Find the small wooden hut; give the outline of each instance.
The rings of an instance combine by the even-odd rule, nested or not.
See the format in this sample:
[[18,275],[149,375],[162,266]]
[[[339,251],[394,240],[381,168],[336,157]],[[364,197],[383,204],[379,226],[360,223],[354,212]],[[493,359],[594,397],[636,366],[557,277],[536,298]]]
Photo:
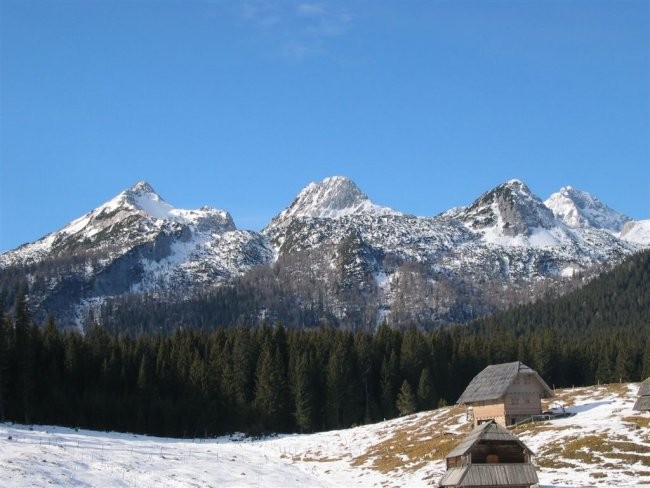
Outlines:
[[473,378],[457,402],[466,406],[468,416],[473,422],[474,426],[493,420],[504,426],[514,425],[518,422],[542,413],[541,406],[541,398],[549,398],[555,395],[538,373],[523,363],[517,362],[490,365]]
[[641,384],[637,393],[638,397],[633,408],[638,411],[650,411],[650,377],[641,383]]
[[516,437],[503,427],[491,420],[477,427],[454,449],[446,457],[447,470],[439,483],[439,487],[500,487],[523,488],[537,487],[539,482],[535,468],[531,462],[532,452]]

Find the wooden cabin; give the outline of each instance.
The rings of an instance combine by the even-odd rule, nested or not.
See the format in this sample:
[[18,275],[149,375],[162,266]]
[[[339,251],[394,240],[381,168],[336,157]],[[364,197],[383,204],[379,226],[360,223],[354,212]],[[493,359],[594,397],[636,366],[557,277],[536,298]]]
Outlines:
[[519,361],[488,366],[476,376],[472,380],[456,403],[465,405],[468,417],[472,420],[474,426],[493,420],[504,426],[509,426],[542,413],[541,404],[541,398],[549,398],[553,396],[552,391],[539,374],[523,363]]
[[501,487],[524,488],[537,487],[539,482],[535,468],[531,462],[532,452],[516,437],[503,427],[493,421],[489,421],[478,426],[454,449],[447,455],[446,460],[447,471],[439,482],[439,487]]
[[638,411],[650,411],[650,377],[641,383],[641,384],[637,393],[638,397],[633,408]]

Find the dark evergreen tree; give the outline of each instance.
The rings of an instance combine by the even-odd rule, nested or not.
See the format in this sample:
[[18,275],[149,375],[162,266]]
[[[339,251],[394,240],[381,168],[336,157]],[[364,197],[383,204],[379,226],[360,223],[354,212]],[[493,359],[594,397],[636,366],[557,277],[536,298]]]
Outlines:
[[407,380],[404,380],[397,396],[396,407],[398,411],[401,416],[409,415],[417,411],[417,407],[416,398],[410,385]]
[[402,376],[411,384],[417,385],[422,371],[426,367],[430,357],[430,352],[423,335],[414,325],[405,330],[402,336],[402,342],[400,350],[400,364]]
[[254,403],[255,410],[258,417],[260,430],[265,432],[272,431],[286,431],[288,424],[287,419],[289,412],[288,387],[286,381],[286,372],[279,347],[266,342],[262,347],[257,367]]
[[335,341],[328,360],[326,372],[326,389],[327,393],[326,408],[328,415],[328,425],[333,428],[347,427],[360,421],[363,416],[363,411],[359,404],[359,395],[361,388],[356,370],[352,335],[346,331],[335,335]]
[[9,344],[9,340],[11,333],[11,327],[10,320],[5,314],[3,309],[0,313],[0,422],[5,422],[5,403],[8,395],[9,375],[10,371],[9,366],[9,355],[10,349]]
[[21,409],[23,414],[23,419],[26,424],[30,424],[33,405],[33,399],[35,391],[34,378],[34,367],[33,346],[31,338],[31,331],[29,313],[24,293],[18,293],[14,307],[14,331],[13,348],[15,360],[15,367],[16,389],[15,393],[22,401]]
[[315,412],[317,408],[315,403],[316,397],[314,387],[315,387],[312,358],[309,351],[296,352],[297,356],[292,373],[292,384],[294,403],[295,407],[294,414],[295,420],[300,432],[309,432],[313,431],[316,425],[315,418]]
[[394,349],[384,359],[381,366],[380,375],[381,405],[382,411],[384,418],[392,418],[396,416],[395,404],[397,392],[397,384],[399,376],[398,360]]
[[423,368],[418,384],[417,395],[417,403],[420,410],[429,410],[435,408],[437,405],[438,400],[433,381],[429,368]]

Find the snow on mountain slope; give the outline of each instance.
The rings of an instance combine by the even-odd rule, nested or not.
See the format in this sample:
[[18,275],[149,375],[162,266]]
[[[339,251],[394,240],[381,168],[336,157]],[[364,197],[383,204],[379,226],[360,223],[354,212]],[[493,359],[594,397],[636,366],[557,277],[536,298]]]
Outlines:
[[[351,212],[327,217],[320,207],[305,202],[320,201],[314,196],[321,194],[318,185],[311,184],[299,194],[290,208],[276,216],[263,232],[275,249],[278,260],[282,260],[282,269],[298,282],[308,269],[334,309],[345,311],[350,309],[350,295],[339,290],[359,290],[359,301],[377,308],[377,322],[386,318],[394,323],[402,323],[391,311],[406,310],[403,322],[427,320],[433,323],[443,323],[454,315],[454,320],[465,320],[503,306],[504,289],[513,300],[524,300],[535,295],[536,289],[594,269],[602,269],[603,264],[615,263],[638,248],[635,244],[621,240],[610,232],[599,229],[572,229],[559,220],[522,181],[511,180],[485,193],[468,206],[452,210],[431,218],[416,217],[397,213]],[[313,294],[302,298],[308,302],[313,299]],[[411,297],[397,304],[398,297]]]
[[521,180],[511,180],[485,193],[469,206],[458,213],[456,217],[465,223],[467,227],[481,234],[485,242],[500,245],[528,246],[535,247],[551,247],[566,244],[569,240],[562,228],[558,226],[552,214]]
[[620,238],[625,241],[637,244],[643,247],[650,247],[650,218],[649,220],[633,221],[626,223],[620,235]]
[[[235,226],[230,215],[224,211],[206,207],[196,210],[176,209],[162,199],[147,182],[141,181],[85,215],[73,221],[58,231],[50,234],[32,244],[26,244],[13,251],[0,254],[0,266],[5,266],[15,262],[28,263],[81,246],[97,248],[113,246],[117,244],[124,247],[151,239],[166,227],[173,230],[178,230],[185,226],[191,226],[199,231],[218,232],[235,231]],[[131,242],[118,242],[127,240]]]
[[[308,486],[321,487],[436,486],[445,471],[444,457],[470,430],[462,406],[444,408],[356,428],[312,434],[279,436],[255,440],[237,436],[203,440],[184,440],[39,426],[31,428],[19,425],[0,424],[0,482],[5,486],[151,486],[174,487],[207,486],[230,487],[253,486],[277,487]],[[632,411],[638,384],[621,384],[562,390],[547,405],[561,403],[574,417],[522,425],[513,431],[536,455],[533,459],[542,488],[646,486],[650,483],[650,414]]]
[[[107,298],[132,293],[171,291],[178,298],[235,280],[257,265],[275,265],[286,285],[280,291],[306,307],[325,309],[343,323],[349,319],[353,327],[374,325],[385,318],[400,323],[442,324],[451,321],[462,322],[535,296],[575,275],[599,270],[650,244],[644,223],[629,223],[621,235],[593,224],[574,228],[559,219],[523,182],[513,179],[486,192],[469,205],[430,218],[408,215],[374,203],[347,177],[331,177],[303,188],[288,208],[276,215],[261,233],[238,230],[228,212],[207,207],[195,210],[175,209],[143,181],[61,229],[37,241],[0,254],[0,270],[21,265],[29,286],[29,305],[39,321],[49,312],[78,323],[86,311]],[[592,202],[579,208],[595,222],[612,222],[616,219],[596,205],[596,199],[569,189],[564,191],[577,202]],[[405,315],[400,319],[390,312],[399,308]]]
[[374,204],[358,187],[353,181],[345,177],[334,176],[326,178],[318,183],[312,182],[299,193],[290,206],[273,219],[270,225],[278,225],[294,217],[304,217],[336,219],[351,215],[401,215],[401,213],[392,209]]
[[559,192],[552,194],[544,203],[553,213],[556,217],[565,223],[569,228],[586,228],[605,229],[614,232],[620,232],[625,224],[632,219],[612,209],[590,194],[586,192],[567,186],[562,188]]
[[199,287],[213,286],[241,275],[256,265],[268,262],[272,259],[272,250],[261,236],[255,232],[237,230],[229,212],[208,207],[195,210],[178,209],[163,200],[147,182],[140,182],[85,215],[34,243],[0,254],[0,269],[15,265],[25,267],[30,284],[29,305],[40,319],[46,312],[53,312],[64,323],[81,321],[79,310],[87,310],[87,305],[100,303],[107,297],[156,290],[173,290],[176,296],[188,295]]

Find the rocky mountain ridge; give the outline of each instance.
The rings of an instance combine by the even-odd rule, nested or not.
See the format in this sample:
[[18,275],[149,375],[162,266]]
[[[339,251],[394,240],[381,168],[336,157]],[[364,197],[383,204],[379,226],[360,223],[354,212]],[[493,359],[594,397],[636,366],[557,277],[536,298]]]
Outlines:
[[347,177],[331,177],[303,188],[290,206],[276,216],[262,232],[238,230],[228,212],[208,207],[195,210],[176,209],[162,199],[147,182],[140,182],[57,232],[0,255],[0,283],[6,288],[19,284],[27,289],[30,306],[39,318],[50,311],[66,324],[81,324],[92,310],[117,297],[142,294],[181,298],[245,280],[250,288],[278,288],[272,299],[267,289],[252,315],[286,321],[276,303],[290,297],[294,307],[320,310],[339,325],[370,328],[385,319],[402,326],[411,323],[430,325],[466,320],[513,303],[530,300],[574,276],[617,263],[625,256],[650,245],[649,221],[635,222],[612,210],[587,193],[566,187],[543,203],[523,182],[513,179],[485,193],[467,207],[454,209],[434,217],[417,217],[375,204]]

